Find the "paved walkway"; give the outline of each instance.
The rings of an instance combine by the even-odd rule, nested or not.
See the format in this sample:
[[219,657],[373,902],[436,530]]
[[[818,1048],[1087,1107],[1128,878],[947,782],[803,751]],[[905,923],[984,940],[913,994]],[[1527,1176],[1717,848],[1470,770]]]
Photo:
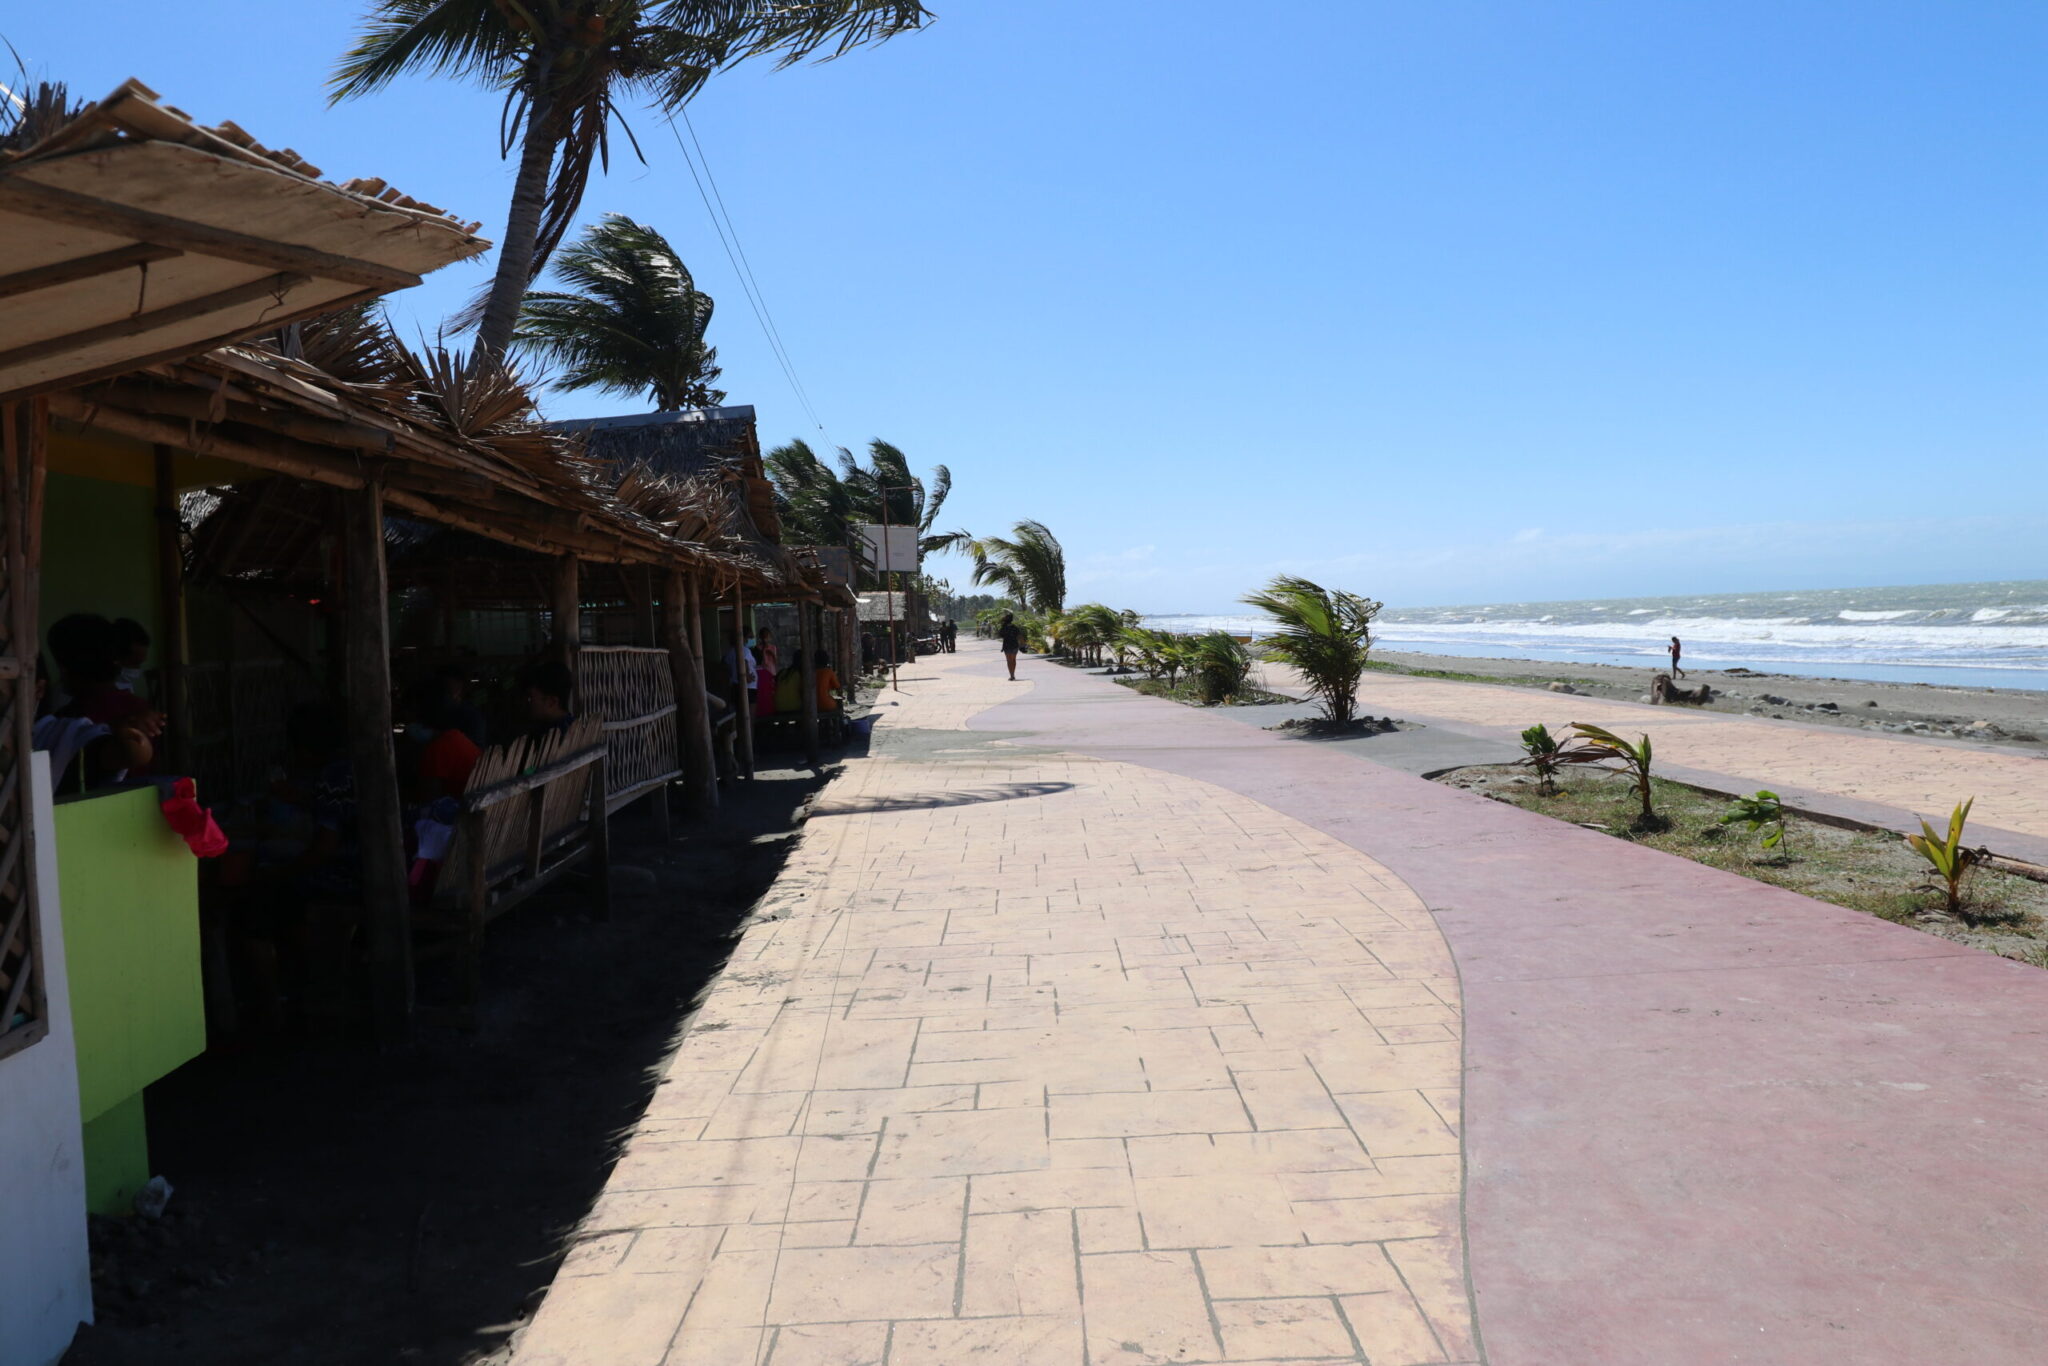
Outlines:
[[990,744],[960,729],[969,713],[1024,691],[952,657],[909,671],[875,758],[855,762],[814,813],[779,890],[708,997],[517,1356],[519,1363],[789,1366],[1069,1366],[1172,1362],[1370,1361],[1380,1366],[1476,1361],[1460,1244],[1456,970],[1421,901],[1370,858],[1256,803],[1197,781],[1137,766]]
[[1893,926],[1033,660],[1013,686],[986,652],[919,662],[876,747],[830,788],[785,878],[701,1010],[516,1358],[519,1363],[838,1363],[1491,1362],[1498,1366],[2033,1363],[2048,1322],[2048,1203],[2038,1165],[2048,1134],[2048,974]]

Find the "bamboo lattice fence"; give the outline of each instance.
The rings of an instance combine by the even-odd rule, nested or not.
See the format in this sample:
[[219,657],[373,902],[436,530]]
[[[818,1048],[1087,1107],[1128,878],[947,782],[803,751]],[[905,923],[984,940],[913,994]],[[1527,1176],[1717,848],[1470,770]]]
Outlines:
[[673,674],[666,649],[624,646],[584,646],[578,653],[578,694],[581,713],[602,719],[607,751],[607,783],[610,809],[615,811],[681,774]]

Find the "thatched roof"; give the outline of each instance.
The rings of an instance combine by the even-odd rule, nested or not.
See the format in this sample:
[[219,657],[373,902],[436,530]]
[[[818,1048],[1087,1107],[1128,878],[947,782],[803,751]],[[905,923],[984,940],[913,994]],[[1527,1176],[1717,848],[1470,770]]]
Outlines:
[[487,249],[476,228],[369,179],[333,185],[291,151],[272,151],[231,123],[203,128],[131,79],[105,99],[74,114],[57,108],[34,121],[29,145],[0,152],[0,400],[49,391],[215,345],[419,283],[421,275]]

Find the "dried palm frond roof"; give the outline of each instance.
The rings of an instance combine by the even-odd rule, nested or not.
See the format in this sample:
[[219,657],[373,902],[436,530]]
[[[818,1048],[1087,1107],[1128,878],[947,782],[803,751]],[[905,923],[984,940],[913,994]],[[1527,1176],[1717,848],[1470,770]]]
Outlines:
[[0,398],[22,398],[191,353],[418,283],[423,274],[487,249],[471,224],[368,179],[333,185],[293,151],[268,149],[231,122],[204,128],[131,80],[95,104],[74,109],[59,88],[22,96],[0,151],[0,338]]
[[[576,555],[593,563],[687,566],[762,588],[802,587],[797,566],[755,543],[725,480],[672,478],[646,470],[615,471],[584,453],[578,437],[537,421],[530,389],[514,370],[477,355],[406,346],[378,320],[353,313],[306,322],[258,343],[234,346],[79,388],[51,399],[54,413],[67,419],[192,452],[215,455],[336,488],[381,482],[392,510],[535,553]],[[261,498],[226,500],[207,543],[236,547],[234,573],[254,578],[302,555],[301,535],[281,533],[273,554],[255,550],[277,539],[260,530],[222,530],[232,518],[255,524],[264,514]],[[314,511],[322,502],[274,492],[263,496]],[[317,355],[344,373],[332,375],[312,363]]]

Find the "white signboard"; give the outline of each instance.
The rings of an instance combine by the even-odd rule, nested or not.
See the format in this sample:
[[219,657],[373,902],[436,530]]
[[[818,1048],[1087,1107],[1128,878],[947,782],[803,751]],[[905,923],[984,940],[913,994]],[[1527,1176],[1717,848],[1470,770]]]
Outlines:
[[917,529],[913,526],[891,526],[886,528],[888,553],[884,553],[884,527],[879,524],[862,524],[859,529],[865,552],[873,566],[879,571],[915,573],[918,569]]

